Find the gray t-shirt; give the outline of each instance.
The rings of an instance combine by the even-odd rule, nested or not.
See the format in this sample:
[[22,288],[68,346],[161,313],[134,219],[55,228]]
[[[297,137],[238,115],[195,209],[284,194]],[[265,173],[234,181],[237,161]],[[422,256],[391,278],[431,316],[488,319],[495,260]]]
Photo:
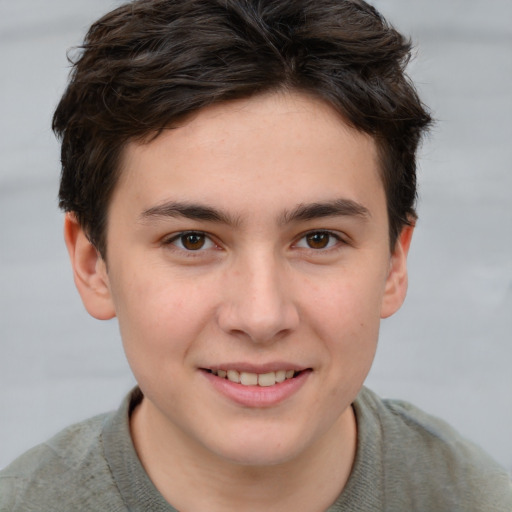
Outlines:
[[[423,511],[448,512],[465,511],[512,512],[512,488],[509,475],[476,446],[462,438],[444,422],[426,414],[409,404],[397,401],[383,400],[364,387],[353,404],[358,426],[358,442],[355,463],[346,487],[328,512],[351,512],[381,511],[400,512]],[[27,452],[0,473],[0,512],[136,511],[177,512],[164,499],[149,479],[136,454],[129,432],[129,415],[142,398],[141,392],[136,388],[125,400],[117,412],[101,415],[66,429],[48,441]]]

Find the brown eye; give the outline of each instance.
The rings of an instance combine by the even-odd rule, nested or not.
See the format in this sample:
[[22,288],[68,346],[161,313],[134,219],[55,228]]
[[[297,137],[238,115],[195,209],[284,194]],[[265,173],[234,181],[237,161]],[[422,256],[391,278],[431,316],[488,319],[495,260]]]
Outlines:
[[326,248],[329,244],[331,237],[330,233],[322,232],[314,232],[306,235],[306,241],[309,248],[316,249],[322,249]]
[[334,232],[328,231],[311,231],[304,234],[294,245],[295,248],[321,251],[333,249],[344,244],[342,238]]
[[176,234],[171,238],[162,240],[163,246],[169,246],[176,250],[180,251],[185,254],[195,252],[200,253],[217,248],[217,246],[210,236],[206,233],[199,231],[185,231]]
[[200,233],[188,233],[181,235],[180,240],[182,246],[186,249],[191,251],[195,251],[200,249],[204,247],[206,240],[205,235]]

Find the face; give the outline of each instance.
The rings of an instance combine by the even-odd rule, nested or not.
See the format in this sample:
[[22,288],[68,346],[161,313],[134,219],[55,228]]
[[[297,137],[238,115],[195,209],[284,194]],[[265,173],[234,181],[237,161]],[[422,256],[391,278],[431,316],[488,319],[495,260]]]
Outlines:
[[405,290],[405,250],[402,243],[390,254],[385,194],[379,176],[376,149],[371,138],[349,128],[329,106],[300,94],[275,94],[209,107],[176,129],[168,130],[148,144],[130,144],[125,152],[121,178],[111,201],[107,234],[107,266],[100,259],[90,271],[104,286],[81,294],[91,314],[100,318],[117,315],[126,355],[145,397],[141,409],[152,427],[191,451],[243,464],[274,464],[297,458],[330,435],[336,435],[370,368],[376,348],[380,318],[391,315],[402,303]]

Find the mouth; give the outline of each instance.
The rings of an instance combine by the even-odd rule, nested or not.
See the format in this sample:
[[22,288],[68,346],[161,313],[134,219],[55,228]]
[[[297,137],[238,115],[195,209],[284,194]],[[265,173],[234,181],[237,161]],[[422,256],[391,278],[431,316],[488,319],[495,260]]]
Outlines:
[[251,386],[268,387],[276,385],[295,378],[309,370],[302,370],[298,371],[294,370],[280,370],[263,373],[255,373],[231,369],[227,370],[220,369],[216,370],[210,369],[205,369],[205,371],[221,379],[225,379],[244,386]]

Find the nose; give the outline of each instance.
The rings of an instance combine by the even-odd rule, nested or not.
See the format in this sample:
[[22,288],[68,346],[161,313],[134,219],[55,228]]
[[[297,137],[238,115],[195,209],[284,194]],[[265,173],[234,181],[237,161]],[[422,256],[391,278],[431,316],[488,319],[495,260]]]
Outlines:
[[258,254],[240,261],[224,275],[223,290],[221,294],[223,299],[218,311],[218,322],[221,329],[230,334],[249,339],[254,343],[267,344],[282,338],[297,328],[299,321],[299,312],[295,303],[291,287],[290,277],[286,269],[286,265],[272,255]]

